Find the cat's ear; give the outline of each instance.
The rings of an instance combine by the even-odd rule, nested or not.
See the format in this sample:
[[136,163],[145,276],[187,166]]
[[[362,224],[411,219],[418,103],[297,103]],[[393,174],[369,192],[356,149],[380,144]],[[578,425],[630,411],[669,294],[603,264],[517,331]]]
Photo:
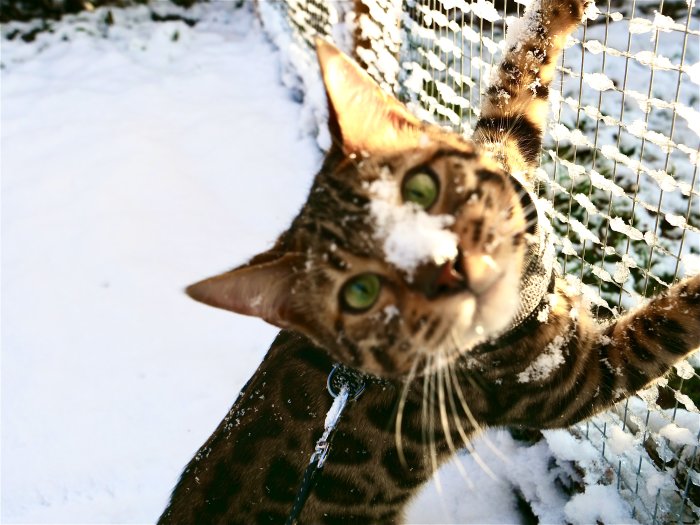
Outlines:
[[292,304],[292,290],[298,270],[303,264],[304,258],[302,254],[288,253],[272,261],[250,264],[201,281],[189,286],[185,291],[191,298],[211,306],[232,311],[240,314],[259,317],[281,328],[292,328],[296,325],[295,314]]
[[316,38],[316,49],[329,104],[329,126],[331,134],[341,145],[346,154],[390,149],[406,143],[406,133],[420,128],[421,122],[414,116],[396,99],[383,91],[366,72],[361,69],[356,63],[333,45],[322,39]]

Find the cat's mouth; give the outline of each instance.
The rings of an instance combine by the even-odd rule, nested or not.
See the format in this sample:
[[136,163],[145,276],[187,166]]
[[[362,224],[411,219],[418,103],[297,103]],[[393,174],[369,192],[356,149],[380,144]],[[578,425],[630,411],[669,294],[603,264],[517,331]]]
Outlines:
[[413,276],[412,281],[413,287],[417,288],[423,295],[429,299],[435,299],[441,297],[458,294],[468,290],[468,281],[464,264],[464,258],[460,249],[456,257],[441,264],[429,264],[419,267]]
[[491,256],[482,254],[477,255],[466,253],[459,247],[456,257],[439,265],[431,264],[418,269],[412,283],[429,299],[433,299],[455,295],[467,292],[477,297],[487,292],[503,275],[503,271]]
[[456,258],[448,263],[445,264],[450,267],[445,271],[449,271],[450,278],[455,279],[455,283],[464,289],[468,287],[468,281],[464,264],[464,255],[460,247],[458,249],[458,253]]
[[443,264],[440,269],[440,274],[437,282],[439,293],[446,295],[451,295],[459,293],[469,289],[469,282],[464,263],[464,255],[461,249],[458,249],[458,254],[454,259]]

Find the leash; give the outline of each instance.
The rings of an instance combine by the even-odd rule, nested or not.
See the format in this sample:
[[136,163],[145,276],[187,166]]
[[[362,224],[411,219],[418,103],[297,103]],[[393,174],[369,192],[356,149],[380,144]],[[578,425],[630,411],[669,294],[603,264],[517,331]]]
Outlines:
[[347,405],[348,401],[357,399],[365,389],[366,385],[363,375],[356,371],[340,364],[335,364],[327,379],[327,390],[334,399],[333,403],[326,415],[323,434],[317,441],[309,463],[305,471],[292,508],[284,525],[296,525],[299,516],[305,504],[326,461],[337,425]]

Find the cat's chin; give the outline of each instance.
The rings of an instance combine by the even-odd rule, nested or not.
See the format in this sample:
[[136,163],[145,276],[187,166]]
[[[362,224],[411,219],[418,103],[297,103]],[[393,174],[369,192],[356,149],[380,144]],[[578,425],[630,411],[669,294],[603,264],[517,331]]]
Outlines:
[[[519,307],[520,300],[519,295],[520,275],[515,268],[505,268],[500,277],[493,282],[489,288],[476,295],[470,293],[455,297],[461,302],[456,307],[460,311],[455,320],[455,326],[454,333],[459,334],[458,341],[458,354],[465,354],[478,345],[501,334],[510,327]],[[509,266],[513,266],[512,262]]]
[[453,363],[481,344],[493,339],[510,329],[519,307],[519,276],[517,272],[509,271],[496,281],[489,289],[478,295],[466,292],[450,297],[441,307],[454,313],[453,327],[448,336],[433,347],[418,351],[418,365],[412,373],[418,376],[432,373]]
[[501,334],[510,327],[520,305],[520,276],[518,272],[510,270],[505,272],[502,277],[495,282],[487,292],[478,297],[474,318],[473,327],[476,336],[480,336],[479,340],[468,348],[473,348],[477,344]]

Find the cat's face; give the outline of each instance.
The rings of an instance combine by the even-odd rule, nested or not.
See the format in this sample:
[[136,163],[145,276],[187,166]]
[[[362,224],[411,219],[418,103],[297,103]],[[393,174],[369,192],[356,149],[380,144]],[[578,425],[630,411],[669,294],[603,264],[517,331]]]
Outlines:
[[474,144],[436,127],[420,123],[395,100],[387,96],[346,57],[327,44],[320,43],[319,55],[331,109],[331,131],[337,140],[314,184],[304,208],[273,249],[255,258],[248,265],[194,285],[187,290],[195,298],[212,305],[263,318],[279,326],[301,331],[344,363],[381,376],[404,375],[417,368],[420,373],[428,362],[438,365],[508,328],[520,304],[519,285],[526,255],[532,202],[520,185],[479,152]]

